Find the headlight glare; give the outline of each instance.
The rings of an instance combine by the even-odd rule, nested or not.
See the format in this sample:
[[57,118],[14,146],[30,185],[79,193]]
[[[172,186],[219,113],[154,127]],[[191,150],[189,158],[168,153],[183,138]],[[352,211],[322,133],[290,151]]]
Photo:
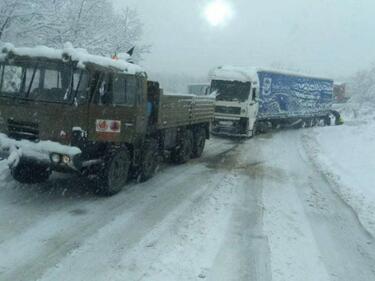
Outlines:
[[54,164],[56,164],[60,163],[61,159],[61,156],[59,154],[55,153],[51,154],[51,159]]
[[62,162],[65,164],[69,164],[71,160],[71,158],[69,156],[65,155],[62,157]]

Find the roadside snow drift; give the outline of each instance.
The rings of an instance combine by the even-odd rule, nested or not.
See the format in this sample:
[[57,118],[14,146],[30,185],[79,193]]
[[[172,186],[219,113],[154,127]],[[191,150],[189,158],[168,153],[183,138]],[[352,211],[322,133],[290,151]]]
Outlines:
[[305,143],[312,159],[317,165],[326,175],[328,179],[335,183],[336,190],[345,201],[353,208],[364,227],[375,237],[375,175],[374,171],[375,163],[375,115],[364,120],[349,121],[343,126],[318,128],[308,132],[305,136]]

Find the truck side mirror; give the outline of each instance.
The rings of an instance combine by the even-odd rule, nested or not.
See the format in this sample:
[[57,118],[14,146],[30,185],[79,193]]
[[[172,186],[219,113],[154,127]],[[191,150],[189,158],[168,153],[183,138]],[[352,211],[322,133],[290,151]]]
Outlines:
[[253,88],[252,91],[252,101],[256,102],[257,100],[256,92],[256,88]]

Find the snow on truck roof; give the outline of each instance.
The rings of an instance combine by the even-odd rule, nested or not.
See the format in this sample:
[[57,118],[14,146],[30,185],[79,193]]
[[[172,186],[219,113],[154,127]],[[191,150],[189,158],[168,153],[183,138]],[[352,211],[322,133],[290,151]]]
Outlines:
[[255,67],[250,67],[228,66],[220,66],[210,71],[209,76],[211,80],[226,80],[231,81],[250,82],[254,82],[258,81],[258,72],[268,72],[278,74],[282,74],[286,75],[303,77],[307,78],[311,78],[327,80],[332,80],[332,79],[311,75],[295,72],[267,68]]
[[121,58],[116,60],[111,58],[89,54],[87,50],[73,47],[71,43],[65,43],[63,49],[56,49],[44,46],[28,47],[16,47],[9,43],[7,43],[1,46],[0,61],[3,61],[11,54],[18,56],[23,56],[33,58],[44,58],[56,60],[64,60],[62,61],[70,60],[78,62],[77,67],[86,68],[87,63],[109,68],[114,68],[127,74],[133,75],[139,73],[145,73],[145,71],[139,66],[129,62],[130,56],[122,54]]

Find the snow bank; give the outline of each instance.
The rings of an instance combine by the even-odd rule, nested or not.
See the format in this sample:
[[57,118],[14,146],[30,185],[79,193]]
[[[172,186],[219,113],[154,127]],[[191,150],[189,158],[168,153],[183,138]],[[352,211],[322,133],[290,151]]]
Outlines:
[[44,58],[57,60],[61,59],[65,61],[70,60],[78,62],[78,67],[85,68],[87,64],[93,64],[98,65],[104,67],[111,67],[132,75],[139,73],[145,73],[145,71],[139,66],[128,62],[127,60],[130,59],[130,56],[121,55],[121,59],[114,59],[90,54],[84,49],[78,48],[74,48],[71,43],[66,43],[63,49],[55,49],[44,46],[28,47],[16,47],[9,43],[5,43],[7,44],[2,45],[1,51],[0,60],[5,60],[6,57],[10,55],[22,56],[38,58]]
[[313,134],[306,135],[306,146],[312,158],[329,179],[333,181],[338,193],[353,209],[357,214],[359,219],[365,228],[375,237],[375,175],[374,171],[375,163],[375,114],[365,122],[357,120],[355,121],[347,121],[346,125],[337,127],[327,127],[314,129]]

